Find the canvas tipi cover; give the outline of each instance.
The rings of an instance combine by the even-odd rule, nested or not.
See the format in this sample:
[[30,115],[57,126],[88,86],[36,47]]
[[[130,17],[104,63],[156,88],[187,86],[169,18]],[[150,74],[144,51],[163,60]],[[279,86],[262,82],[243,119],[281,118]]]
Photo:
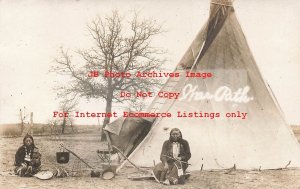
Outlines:
[[121,150],[124,155],[128,156],[145,137],[148,133],[150,129],[153,122],[153,119],[136,118],[126,117],[120,117],[113,122],[107,125],[104,129],[108,134],[109,140],[110,138],[110,143],[116,147],[120,150]]
[[[182,131],[183,137],[189,142],[192,156],[189,162],[191,170],[210,169],[226,169],[234,166],[238,169],[273,169],[285,167],[300,167],[300,151],[298,143],[289,127],[286,123],[280,110],[271,92],[265,83],[251,53],[244,35],[235,14],[231,1],[220,1],[212,0],[211,5],[210,16],[208,22],[198,34],[174,71],[180,72],[182,76],[178,78],[170,78],[161,90],[166,91],[180,92],[180,99],[170,99],[156,98],[147,111],[164,112],[172,112],[173,118],[158,118],[145,138],[129,157],[130,160],[140,166],[152,167],[154,162],[158,163],[163,142],[169,138],[169,133],[172,128],[178,128]],[[214,77],[205,79],[185,77],[185,71],[202,72],[211,72]],[[179,113],[209,113],[210,117],[177,117]],[[221,97],[202,97],[205,93],[215,94],[220,88],[228,93]],[[234,112],[247,113],[245,117],[227,118],[225,114]],[[245,95],[238,100],[230,98],[230,91],[238,93],[238,91]],[[212,113],[219,113],[220,117],[211,118],[218,115]]]

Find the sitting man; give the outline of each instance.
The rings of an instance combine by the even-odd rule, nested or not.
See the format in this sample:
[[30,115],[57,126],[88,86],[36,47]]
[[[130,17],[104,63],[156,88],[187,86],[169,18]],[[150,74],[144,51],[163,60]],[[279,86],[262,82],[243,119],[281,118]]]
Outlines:
[[39,171],[41,163],[40,158],[41,160],[41,155],[39,152],[38,148],[35,147],[34,141],[32,136],[27,134],[24,138],[23,140],[23,144],[17,151],[15,155],[15,165],[16,167],[14,171],[16,172],[14,173],[22,177],[29,176],[31,176],[35,174]]
[[156,165],[154,168],[153,172],[155,179],[161,183],[169,185],[170,184],[184,184],[185,180],[185,178],[184,174],[188,166],[188,161],[191,157],[190,149],[189,144],[186,140],[182,139],[182,134],[180,130],[176,128],[175,128],[170,131],[170,136],[169,140],[165,141],[163,145],[162,150],[160,157],[160,158],[162,162]]

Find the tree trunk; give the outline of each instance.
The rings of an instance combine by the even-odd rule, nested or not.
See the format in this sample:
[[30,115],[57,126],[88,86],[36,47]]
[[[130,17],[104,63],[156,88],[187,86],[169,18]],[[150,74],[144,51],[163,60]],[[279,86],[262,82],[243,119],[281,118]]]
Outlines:
[[[113,91],[110,90],[107,95],[106,103],[106,107],[105,111],[106,115],[107,113],[111,113],[112,102],[113,96]],[[110,121],[110,117],[105,117],[103,123],[103,127],[105,127]]]
[[[112,107],[113,91],[109,91],[107,95],[106,104],[106,114],[109,113],[111,113]],[[103,123],[102,130],[101,141],[105,141],[106,140],[106,136],[104,132],[103,131],[103,130],[108,123],[110,123],[110,117],[105,117]]]
[[66,118],[64,117],[62,125],[62,129],[61,133],[64,134],[65,129],[66,125]]
[[71,127],[73,133],[75,133],[72,122],[71,123],[70,127]]

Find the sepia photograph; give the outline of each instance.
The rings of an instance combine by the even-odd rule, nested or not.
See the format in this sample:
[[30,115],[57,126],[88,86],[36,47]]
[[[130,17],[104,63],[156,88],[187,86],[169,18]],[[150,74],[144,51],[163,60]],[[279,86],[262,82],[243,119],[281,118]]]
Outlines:
[[167,0],[163,1],[153,0],[53,0],[0,0],[0,182],[3,188],[114,188],[118,189],[151,188],[218,189],[279,188],[300,188],[300,16],[300,2],[296,0]]

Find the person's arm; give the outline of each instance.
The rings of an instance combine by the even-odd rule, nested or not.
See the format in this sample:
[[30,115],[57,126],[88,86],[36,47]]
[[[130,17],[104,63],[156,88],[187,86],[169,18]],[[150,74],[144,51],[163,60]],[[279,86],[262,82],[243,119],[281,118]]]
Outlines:
[[167,155],[166,140],[163,144],[161,152],[160,159],[164,165],[167,163],[167,159],[166,155]]
[[187,162],[191,157],[190,149],[189,145],[190,144],[186,141],[185,140],[183,144],[184,152],[185,153],[181,154],[180,158],[181,157],[180,159],[183,161]]
[[38,148],[34,148],[33,154],[32,156],[31,165],[35,167],[39,167],[41,164],[41,153],[40,155],[39,150]]
[[164,169],[167,170],[168,170],[168,166],[167,159],[168,161],[167,154],[167,147],[168,143],[166,140],[163,145],[160,157],[160,159],[162,162],[164,166]]
[[21,166],[22,164],[23,162],[24,164],[24,157],[25,159],[24,154],[24,148],[22,145],[17,151],[15,155],[15,166]]

